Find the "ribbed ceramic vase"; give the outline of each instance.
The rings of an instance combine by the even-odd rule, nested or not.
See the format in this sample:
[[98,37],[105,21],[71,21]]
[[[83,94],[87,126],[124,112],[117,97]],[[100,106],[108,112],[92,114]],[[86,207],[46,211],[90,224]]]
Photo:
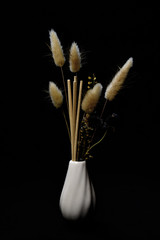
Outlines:
[[74,161],[70,160],[69,163],[67,172],[63,187],[60,198],[60,206],[61,212],[64,218],[71,220],[75,220],[86,217],[90,209],[94,209],[96,200],[95,196],[95,192],[93,186],[89,177],[86,165],[86,161]]

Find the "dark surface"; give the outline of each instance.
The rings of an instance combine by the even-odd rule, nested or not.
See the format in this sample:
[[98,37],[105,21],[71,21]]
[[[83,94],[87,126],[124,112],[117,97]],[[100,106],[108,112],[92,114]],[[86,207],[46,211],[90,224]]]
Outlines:
[[[36,238],[49,239],[81,239],[85,237],[99,239],[134,239],[138,237],[145,238],[152,236],[160,236],[159,222],[160,208],[159,143],[159,80],[158,73],[159,69],[158,14],[158,9],[146,6],[142,8],[132,5],[126,9],[116,6],[109,7],[100,5],[69,7],[63,9],[53,5],[44,6],[12,6],[4,8],[6,24],[2,38],[4,51],[1,86],[1,117],[0,132],[1,144],[0,169],[1,173],[0,190],[1,205],[0,210],[0,239]],[[66,54],[72,42],[76,41],[85,55],[83,66],[78,77],[86,80],[88,75],[94,72],[97,78],[105,87],[117,70],[118,66],[122,66],[129,57],[133,57],[134,65],[127,79],[125,87],[116,98],[108,107],[110,112],[116,112],[119,116],[120,120],[113,137],[107,138],[93,151],[94,159],[88,162],[88,169],[95,188],[97,199],[97,206],[94,217],[83,222],[77,223],[71,223],[64,220],[61,216],[59,209],[59,198],[70,158],[70,147],[66,129],[60,113],[56,111],[50,102],[47,91],[49,81],[61,81],[60,71],[54,64],[48,46],[49,42],[48,31],[52,28],[57,32]],[[67,62],[65,67],[66,79],[74,76],[69,72]]]

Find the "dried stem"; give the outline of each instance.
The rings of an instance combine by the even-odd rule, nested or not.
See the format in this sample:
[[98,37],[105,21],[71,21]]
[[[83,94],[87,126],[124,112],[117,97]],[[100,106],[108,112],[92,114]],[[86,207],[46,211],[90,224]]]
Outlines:
[[106,130],[106,131],[100,140],[94,144],[92,146],[88,148],[87,153],[86,151],[85,155],[88,154],[89,151],[97,145],[104,139],[106,135],[108,130]]
[[[79,144],[81,136],[80,134],[81,128],[81,126],[79,129],[78,137],[78,141],[77,139],[78,143],[76,144],[78,144],[77,157],[77,159],[79,159],[80,145]],[[82,122],[86,114],[84,111],[83,116],[81,120],[80,126],[83,125],[82,124]]]
[[64,118],[66,124],[68,135],[71,143],[71,135],[69,129],[68,123],[66,117],[64,110],[62,108],[62,114]]
[[72,102],[72,98],[71,85],[71,81],[69,80],[67,81],[68,87],[68,92],[69,106],[69,114],[70,124],[71,138],[71,151],[72,159],[73,161],[74,154],[73,150],[74,151],[73,133],[73,113]]
[[79,89],[78,105],[77,109],[76,124],[75,134],[74,145],[74,158],[76,161],[77,146],[78,132],[79,121],[80,113],[80,109],[82,94],[82,90],[83,82],[81,79]]
[[[101,119],[102,117],[107,103],[107,98],[106,100],[103,107],[100,117]],[[97,130],[97,128],[95,128],[95,129],[92,136],[90,143],[92,143],[94,137]]]
[[[64,88],[65,95],[67,107],[68,108],[68,102],[67,93],[65,81],[64,77],[63,68],[61,67],[60,66],[62,77]],[[69,110],[70,109],[68,109],[68,110]]]
[[74,76],[73,89],[73,141],[74,143],[75,134],[76,120],[76,115],[77,101],[77,78],[78,77]]
[[101,113],[100,117],[101,119],[104,112],[107,102],[107,99],[106,99]]

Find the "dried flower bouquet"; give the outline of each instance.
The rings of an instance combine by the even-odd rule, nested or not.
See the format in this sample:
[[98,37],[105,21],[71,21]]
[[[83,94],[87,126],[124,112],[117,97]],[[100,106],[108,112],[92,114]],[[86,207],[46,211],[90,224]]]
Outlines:
[[[74,73],[74,78],[72,82],[69,78],[66,82],[64,75],[63,67],[66,61],[60,41],[55,31],[51,30],[49,33],[50,39],[50,47],[55,64],[60,67],[64,89],[65,101],[64,100],[63,93],[59,87],[53,82],[49,82],[49,93],[53,104],[57,109],[61,109],[65,120],[71,144],[71,159],[69,163],[67,172],[60,198],[60,207],[62,214],[65,218],[75,220],[84,217],[88,214],[89,210],[94,208],[96,200],[94,189],[86,168],[86,160],[92,157],[90,152],[92,148],[102,141],[106,135],[109,127],[108,122],[103,120],[103,115],[107,102],[113,100],[119,91],[121,89],[129,71],[133,64],[133,59],[129,58],[127,61],[117,73],[107,87],[104,94],[104,101],[102,109],[98,115],[96,109],[101,98],[103,87],[101,83],[98,83],[95,76],[89,77],[88,76],[87,89],[84,89],[84,85],[82,80],[78,81],[77,72],[79,72],[82,65],[81,62],[81,54],[78,46],[74,41],[71,46],[69,56],[69,65],[70,71]],[[96,135],[100,136],[98,141]]]
[[[56,32],[52,29],[49,33],[50,41],[50,47],[55,64],[59,67],[61,71],[64,90],[64,98],[62,91],[54,82],[49,82],[49,91],[50,97],[54,106],[58,109],[62,109],[63,114],[68,131],[71,144],[71,159],[74,161],[83,161],[88,159],[92,157],[90,152],[92,148],[102,141],[105,136],[106,136],[108,127],[108,123],[103,120],[103,116],[104,110],[108,101],[112,101],[122,87],[125,80],[127,76],[129,71],[133,64],[133,59],[129,58],[123,66],[119,70],[106,88],[104,95],[104,103],[103,107],[99,116],[97,115],[96,108],[100,99],[102,92],[103,88],[102,84],[97,82],[96,78],[93,73],[93,77],[88,77],[87,89],[83,89],[83,85],[84,85],[82,80],[78,81],[77,74],[82,66],[81,61],[81,54],[77,43],[73,42],[70,49],[69,56],[69,67],[70,71],[74,73],[74,78],[72,82],[69,78],[66,82],[64,75],[63,66],[66,61],[61,44]],[[98,139],[94,137],[99,134],[98,133],[100,126],[104,129],[103,135]],[[114,117],[115,115],[111,116]]]

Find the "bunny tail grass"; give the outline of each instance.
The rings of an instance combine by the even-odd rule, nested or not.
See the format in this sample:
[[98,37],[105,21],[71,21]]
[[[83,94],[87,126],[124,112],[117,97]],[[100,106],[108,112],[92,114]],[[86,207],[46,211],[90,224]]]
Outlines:
[[69,64],[70,70],[71,72],[75,72],[74,73],[79,71],[81,67],[81,56],[78,45],[77,45],[74,41],[71,46],[70,51],[69,61],[70,65]]
[[99,83],[98,83],[91,89],[89,89],[84,97],[83,101],[82,102],[82,110],[87,113],[89,113],[89,114],[93,112],[98,102],[101,95],[102,89],[103,88],[101,84]]
[[53,104],[56,108],[60,108],[62,106],[63,100],[63,96],[61,91],[56,85],[54,82],[49,82],[49,94]]
[[59,39],[56,32],[52,29],[53,30],[49,31],[50,42],[52,54],[54,61],[57,66],[61,67],[63,66],[65,62],[65,58],[64,56],[62,47]]
[[127,60],[127,61],[117,73],[114,77],[111,82],[107,87],[105,93],[105,98],[110,101],[112,101],[115,97],[119,91],[121,89],[125,79],[126,79],[127,76],[130,69],[133,65],[133,59],[132,57]]

